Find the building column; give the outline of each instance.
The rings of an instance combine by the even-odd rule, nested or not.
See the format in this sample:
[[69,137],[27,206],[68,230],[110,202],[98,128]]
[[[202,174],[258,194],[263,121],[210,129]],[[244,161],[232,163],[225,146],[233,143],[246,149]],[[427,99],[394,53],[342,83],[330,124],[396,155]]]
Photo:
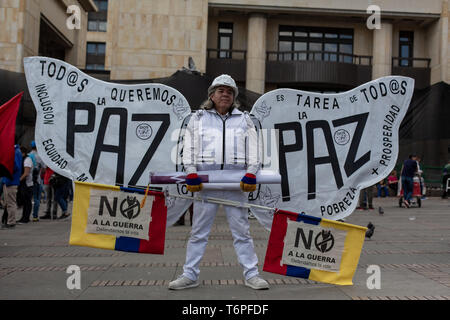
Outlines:
[[265,15],[255,13],[250,15],[248,23],[248,41],[247,46],[246,89],[262,94],[265,92],[265,80],[266,58],[266,35],[267,19]]
[[440,21],[441,25],[440,54],[441,68],[440,72],[441,76],[441,81],[448,82],[449,78],[449,51],[448,53],[449,47],[449,11],[448,0],[444,0],[442,4],[442,11]]
[[392,50],[393,28],[392,24],[387,22],[381,22],[381,29],[374,29],[373,34],[373,50],[372,75],[372,79],[376,79],[385,76],[391,75],[392,69]]

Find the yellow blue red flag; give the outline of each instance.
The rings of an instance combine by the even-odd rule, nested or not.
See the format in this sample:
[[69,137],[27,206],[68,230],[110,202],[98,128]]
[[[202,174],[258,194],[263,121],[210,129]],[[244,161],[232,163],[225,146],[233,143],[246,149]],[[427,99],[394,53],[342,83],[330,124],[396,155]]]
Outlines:
[[165,235],[167,216],[167,209],[163,192],[150,192],[146,195],[144,190],[118,187],[91,183],[75,182],[74,202],[70,240],[70,245],[75,245],[130,252],[160,254],[164,254]]
[[269,272],[290,276],[304,278],[315,281],[340,285],[353,285],[352,280],[357,267],[364,241],[367,228],[349,224],[305,215],[286,211],[279,210],[275,213],[269,240],[263,270]]

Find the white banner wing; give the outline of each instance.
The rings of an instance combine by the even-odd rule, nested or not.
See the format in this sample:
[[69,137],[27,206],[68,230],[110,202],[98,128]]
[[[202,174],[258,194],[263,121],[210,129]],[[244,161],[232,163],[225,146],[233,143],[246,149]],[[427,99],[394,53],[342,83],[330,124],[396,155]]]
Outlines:
[[[101,81],[85,74],[75,67],[60,60],[44,57],[30,57],[24,59],[24,66],[28,88],[37,112],[35,137],[38,153],[46,164],[53,170],[73,180],[111,185],[136,186],[146,186],[148,182],[148,171],[173,171],[182,170],[178,167],[180,150],[179,145],[182,126],[186,125],[185,120],[191,113],[191,109],[185,97],[175,89],[161,84],[124,85]],[[173,204],[173,210],[168,212],[168,216],[182,214],[189,205],[189,201],[177,199],[178,205]],[[177,192],[175,187],[170,187],[172,192]]]
[[[397,76],[389,76],[372,81],[345,93],[333,94],[321,94],[290,89],[278,89],[265,94],[256,101],[251,113],[260,121],[265,140],[264,168],[274,170],[279,169],[281,176],[281,185],[262,185],[252,202],[262,205],[295,212],[304,212],[309,215],[335,220],[341,219],[351,214],[357,206],[360,190],[377,183],[388,175],[393,170],[397,160],[399,145],[399,127],[408,109],[414,91],[414,79]],[[259,219],[266,227],[270,227],[272,217],[270,212],[264,212],[252,209]]]

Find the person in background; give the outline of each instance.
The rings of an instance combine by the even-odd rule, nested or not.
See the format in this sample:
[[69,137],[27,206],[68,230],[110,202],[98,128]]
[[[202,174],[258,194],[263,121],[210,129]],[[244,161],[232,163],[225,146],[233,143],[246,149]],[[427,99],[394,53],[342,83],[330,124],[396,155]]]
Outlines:
[[48,167],[47,167],[45,171],[43,183],[44,183],[44,188],[47,195],[47,200],[45,214],[44,216],[41,216],[41,219],[56,219],[57,215],[57,206],[59,204],[55,201],[54,196],[54,189],[52,185],[50,183],[50,177],[54,174],[53,170]]
[[421,159],[418,155],[416,158],[417,165],[418,171],[417,169],[416,176],[418,177],[420,185],[420,189],[421,199],[424,200],[426,199],[425,192],[426,194],[425,189],[426,191],[423,175],[423,171],[420,166],[420,163]]
[[38,154],[35,141],[31,141],[31,146],[32,150],[29,154],[29,156],[32,160],[33,164],[32,174],[33,182],[33,203],[34,201],[33,210],[33,222],[39,221],[39,216],[38,216],[40,205],[42,190],[42,181],[41,176],[45,171],[46,166],[45,165]]
[[447,199],[448,195],[447,188],[447,182],[450,178],[450,159],[447,164],[444,167],[442,173],[443,178],[442,182],[443,186],[443,190],[442,199]]
[[365,210],[369,209],[372,210],[374,209],[373,204],[373,199],[374,187],[376,186],[370,186],[370,187],[363,189],[360,191],[359,200],[359,206],[355,209],[360,210]]
[[410,206],[410,201],[412,197],[413,191],[413,180],[414,176],[418,170],[417,162],[416,160],[417,158],[415,154],[411,154],[408,159],[404,161],[401,173],[402,188],[404,193],[403,202],[408,209]]
[[32,209],[33,185],[32,171],[33,167],[33,162],[31,158],[27,155],[28,151],[26,147],[21,147],[22,156],[24,160],[23,163],[23,172],[20,178],[20,183],[22,184],[21,189],[21,196],[23,208],[22,213],[22,218],[16,223],[21,224],[27,224],[30,220],[30,216]]
[[393,190],[394,194],[394,196],[396,196],[398,192],[398,179],[396,170],[393,170],[389,176],[388,179],[388,185],[391,190]]
[[3,228],[10,229],[14,228],[16,224],[17,204],[16,199],[22,173],[22,154],[18,145],[15,145],[14,164],[13,175],[11,179],[5,177],[1,180],[3,180],[3,193],[5,201],[5,210],[4,214],[7,221],[4,221]]
[[[378,189],[377,196],[378,197],[385,197],[389,196],[389,191],[386,184],[386,179],[382,179],[377,185],[377,191]],[[383,196],[381,195],[382,193],[384,194]]]
[[[52,184],[54,189],[54,198],[55,202],[59,204],[62,210],[62,215],[57,219],[64,219],[70,216],[68,212],[68,205],[69,189],[72,182],[71,180],[55,172],[50,179],[50,184]],[[56,210],[55,215],[56,217]]]
[[2,225],[6,224],[7,218],[7,212],[5,208],[4,193],[3,191],[4,181],[3,177],[0,177],[0,209],[5,209],[2,216]]
[[73,184],[71,180],[71,183],[68,183],[68,195],[67,199],[68,203],[73,202],[74,192],[73,188]]
[[3,209],[4,208],[4,204],[3,189],[4,181],[2,177],[0,177],[0,209]]

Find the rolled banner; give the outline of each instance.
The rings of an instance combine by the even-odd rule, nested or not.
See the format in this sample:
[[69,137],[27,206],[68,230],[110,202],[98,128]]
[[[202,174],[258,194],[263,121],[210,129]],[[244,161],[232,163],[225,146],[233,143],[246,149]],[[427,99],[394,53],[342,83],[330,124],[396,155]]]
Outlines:
[[[199,177],[202,181],[202,183],[240,183],[242,177],[246,174],[246,170],[216,170],[212,171],[201,171],[197,172]],[[185,184],[186,174],[185,172],[176,172],[164,173],[160,172],[156,173],[150,172],[150,184]],[[256,180],[257,184],[281,184],[281,176],[278,172],[271,170],[260,170],[256,175]]]

